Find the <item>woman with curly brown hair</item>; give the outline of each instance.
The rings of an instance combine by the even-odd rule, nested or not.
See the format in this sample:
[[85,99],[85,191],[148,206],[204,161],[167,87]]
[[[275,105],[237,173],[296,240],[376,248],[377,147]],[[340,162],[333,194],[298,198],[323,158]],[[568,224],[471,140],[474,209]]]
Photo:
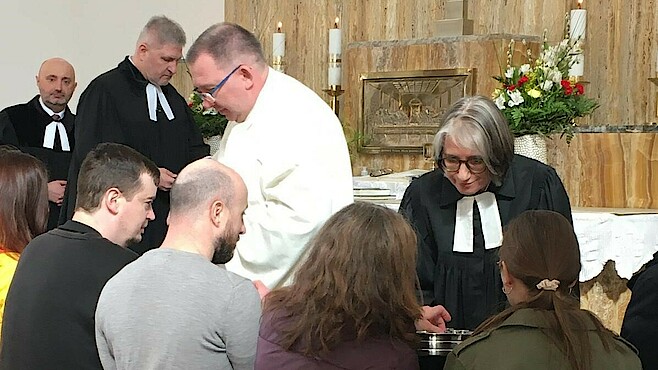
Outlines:
[[42,233],[46,230],[48,219],[48,194],[47,189],[48,177],[44,164],[31,155],[3,146],[0,150],[0,323],[8,290],[16,268],[20,254],[31,239]]
[[296,271],[293,285],[273,290],[265,299],[255,369],[362,369],[367,368],[418,369],[417,357],[412,347],[415,341],[415,324],[429,308],[421,308],[416,299],[416,238],[414,232],[401,215],[383,207],[366,203],[355,203],[344,208],[331,217],[311,241],[305,259]]
[[641,370],[641,364],[631,345],[605,328],[593,314],[580,308],[578,299],[569,292],[578,282],[580,267],[580,254],[577,238],[569,221],[562,215],[552,211],[535,210],[523,212],[509,223],[504,233],[503,243],[499,250],[499,264],[503,291],[512,307],[485,321],[475,332],[473,336],[456,347],[448,357],[444,369],[455,370],[468,369],[505,370],[530,369],[536,370],[551,369],[595,370]]

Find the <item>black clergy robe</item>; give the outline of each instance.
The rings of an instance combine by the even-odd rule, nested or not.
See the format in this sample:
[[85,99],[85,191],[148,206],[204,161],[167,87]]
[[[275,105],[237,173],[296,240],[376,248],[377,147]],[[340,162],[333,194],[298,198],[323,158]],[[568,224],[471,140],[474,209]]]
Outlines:
[[[63,151],[59,139],[59,133],[54,134],[56,138],[53,149],[43,147],[43,143],[46,126],[53,121],[51,116],[44,111],[39,101],[39,94],[26,103],[9,107],[0,112],[0,144],[10,144],[16,146],[22,151],[33,155],[44,163],[48,171],[49,181],[60,180],[66,180],[71,158],[71,151]],[[66,131],[71,150],[75,147],[74,130],[74,121],[75,117],[67,106],[62,121]],[[49,202],[49,212],[48,230],[55,228],[58,223],[58,218],[61,207],[53,202]]]
[[[457,201],[463,197],[441,171],[435,170],[413,181],[407,189],[401,202],[400,211],[416,230],[418,241],[417,271],[424,304],[433,305],[442,304],[450,313],[453,319],[447,326],[458,329],[474,329],[488,317],[503,310],[507,301],[502,289],[501,277],[497,268],[498,248],[485,250],[478,209],[474,203],[474,232],[473,253],[453,252],[453,247]],[[569,198],[560,179],[554,169],[539,162],[516,154],[500,186],[490,185],[487,190],[495,194],[503,227],[512,219],[526,210],[552,210],[562,214],[572,223]]]
[[0,369],[102,369],[96,345],[94,313],[101,291],[109,279],[125,266],[137,258],[137,254],[111,242],[90,226],[74,221],[69,222],[32,240],[21,255],[9,289],[4,310],[2,330],[2,347],[0,351]]
[[[175,117],[169,121],[158,102],[157,122],[150,120],[146,96],[146,87],[148,82],[135,66],[126,57],[117,67],[99,76],[92,81],[82,94],[78,105],[75,134],[76,144],[68,176],[69,185],[60,217],[60,224],[72,217],[75,205],[77,178],[81,164],[87,153],[100,143],[105,142],[121,143],[135,149],[153,161],[157,165],[178,174],[185,165],[197,159],[209,155],[209,148],[204,142],[185,99],[180,95],[172,85],[161,86]],[[166,220],[169,209],[169,193],[159,190],[153,204],[156,219],[150,222],[144,233],[142,242],[130,248],[141,254],[160,245],[167,231]]]

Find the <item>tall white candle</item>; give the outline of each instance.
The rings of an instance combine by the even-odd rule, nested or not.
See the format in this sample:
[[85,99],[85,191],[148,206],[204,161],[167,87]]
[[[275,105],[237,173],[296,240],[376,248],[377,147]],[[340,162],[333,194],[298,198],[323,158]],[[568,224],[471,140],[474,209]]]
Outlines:
[[570,39],[576,41],[585,39],[586,31],[586,9],[575,9],[570,11]]
[[573,56],[575,63],[570,67],[569,72],[569,76],[579,77],[584,75],[584,57],[582,53],[582,52]]
[[338,28],[340,18],[336,17],[333,29],[329,29],[329,57],[328,80],[329,85],[341,85],[341,37],[342,37],[340,28]]
[[285,56],[285,33],[282,32],[282,22],[278,22],[277,31],[273,35],[273,57],[281,57]]

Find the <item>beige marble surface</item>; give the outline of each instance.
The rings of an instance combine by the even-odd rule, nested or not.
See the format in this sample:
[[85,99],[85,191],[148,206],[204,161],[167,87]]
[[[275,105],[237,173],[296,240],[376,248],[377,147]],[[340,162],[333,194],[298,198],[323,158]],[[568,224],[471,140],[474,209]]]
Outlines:
[[580,284],[581,302],[581,308],[586,309],[594,313],[604,324],[609,329],[618,334],[620,332],[625,311],[631,296],[631,292],[626,285],[628,280],[619,277],[616,273],[614,267],[614,262],[609,261],[600,275],[589,281]]

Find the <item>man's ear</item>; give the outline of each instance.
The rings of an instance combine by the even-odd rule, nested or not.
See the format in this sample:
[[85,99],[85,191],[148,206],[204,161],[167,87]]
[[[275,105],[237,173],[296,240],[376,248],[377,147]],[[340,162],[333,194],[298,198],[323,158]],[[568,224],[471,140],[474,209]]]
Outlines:
[[209,213],[210,211],[210,217],[211,221],[216,228],[223,224],[226,223],[225,219],[227,216],[227,210],[224,203],[220,200],[216,200],[211,203]]
[[105,193],[102,198],[101,202],[101,206],[108,210],[111,214],[115,215],[119,213],[120,210],[125,199],[120,191],[116,188],[109,188]]
[[242,75],[242,79],[246,90],[251,90],[254,86],[254,72],[252,67],[248,66],[243,66],[239,68]]
[[145,42],[141,42],[137,47],[137,54],[139,54],[140,58],[148,51],[148,46]]

